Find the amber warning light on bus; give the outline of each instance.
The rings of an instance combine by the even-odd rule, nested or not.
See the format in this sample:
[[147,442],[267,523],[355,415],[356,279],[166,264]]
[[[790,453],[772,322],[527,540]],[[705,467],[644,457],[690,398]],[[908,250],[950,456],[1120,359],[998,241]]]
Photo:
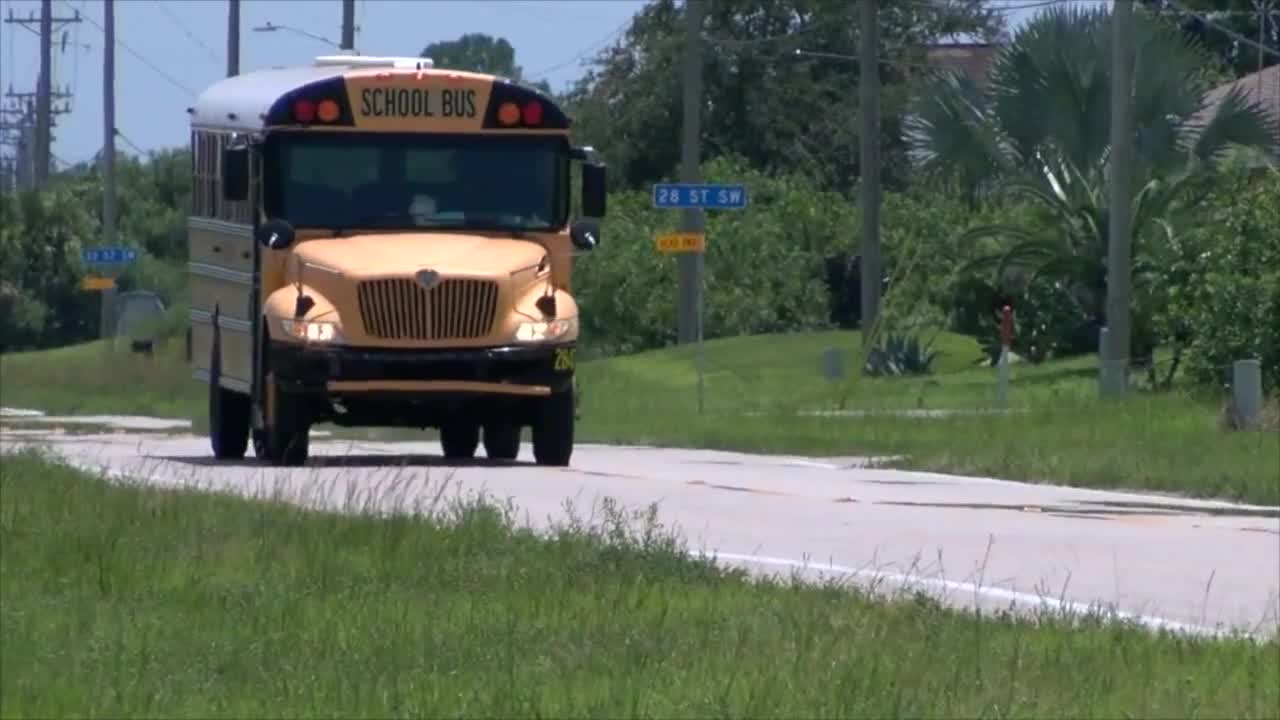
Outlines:
[[515,102],[509,101],[502,103],[498,110],[498,121],[505,126],[513,126],[523,121],[524,126],[535,127],[541,124],[543,116],[542,104],[535,99],[524,104],[523,109]]
[[332,123],[338,119],[341,113],[338,103],[331,99],[325,99],[317,103],[307,99],[302,99],[295,102],[293,108],[294,119],[299,123],[310,124],[317,119],[324,123]]
[[265,123],[270,126],[327,124],[331,125],[350,126],[354,124],[347,100],[345,83],[340,79],[313,83],[290,93],[276,101],[264,116]]

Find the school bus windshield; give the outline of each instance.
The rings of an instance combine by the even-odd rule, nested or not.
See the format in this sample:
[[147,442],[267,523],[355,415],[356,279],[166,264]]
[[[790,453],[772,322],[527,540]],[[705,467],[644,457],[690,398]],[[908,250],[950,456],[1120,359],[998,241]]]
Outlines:
[[556,230],[567,222],[569,209],[567,141],[561,137],[497,137],[493,136],[329,133],[289,133],[269,137],[265,150],[264,203],[267,214],[288,220],[293,226],[322,228]]

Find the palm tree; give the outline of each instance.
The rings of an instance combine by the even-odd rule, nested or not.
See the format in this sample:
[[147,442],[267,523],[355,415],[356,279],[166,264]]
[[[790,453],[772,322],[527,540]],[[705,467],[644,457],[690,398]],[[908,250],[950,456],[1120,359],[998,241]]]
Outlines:
[[[965,238],[1005,240],[1003,251],[979,260],[994,265],[1000,283],[1008,270],[1019,270],[1025,282],[1040,277],[1056,281],[1097,324],[1105,323],[1106,259],[1108,245],[1111,66],[1111,14],[1105,10],[1060,7],[1041,13],[1020,30],[994,63],[990,86],[984,91],[956,72],[941,75],[917,103],[914,116],[907,123],[912,154],[925,173],[956,183],[972,200],[1004,194],[1030,199],[1049,216],[1045,229],[1033,229],[998,224],[971,229]],[[1136,12],[1133,118],[1135,126],[1133,223],[1135,296],[1139,296],[1162,244],[1212,188],[1214,170],[1233,147],[1250,147],[1274,154],[1280,138],[1277,122],[1239,92],[1231,92],[1214,109],[1205,108],[1203,99],[1213,85],[1212,57],[1175,28],[1145,13]]]

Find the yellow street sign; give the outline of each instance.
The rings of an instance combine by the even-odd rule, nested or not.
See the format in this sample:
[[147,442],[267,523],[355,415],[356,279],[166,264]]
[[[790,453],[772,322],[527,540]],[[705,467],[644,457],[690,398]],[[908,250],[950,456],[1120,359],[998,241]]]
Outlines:
[[667,253],[700,252],[705,250],[705,235],[701,233],[685,232],[677,232],[658,235],[654,241],[658,252]]
[[108,277],[101,277],[87,276],[83,278],[81,286],[83,290],[93,291],[108,290],[115,287],[115,283],[114,278]]

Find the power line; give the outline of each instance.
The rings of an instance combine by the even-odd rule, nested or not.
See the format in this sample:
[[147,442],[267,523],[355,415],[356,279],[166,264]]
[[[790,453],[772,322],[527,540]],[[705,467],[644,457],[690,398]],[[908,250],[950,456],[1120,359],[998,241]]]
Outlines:
[[1108,2],[1111,0],[1040,0],[1033,2],[1029,2],[1019,5],[1004,5],[999,8],[998,12],[1005,13],[1046,7],[1071,3],[1072,4],[1086,1],[1099,2]]
[[114,131],[115,136],[120,138],[132,149],[142,157],[148,154],[144,151],[117,127]]
[[[146,66],[174,86],[194,97],[197,93],[174,78],[140,53],[127,44],[117,35],[115,43],[124,49]],[[91,17],[81,11],[81,16],[92,25],[105,35],[105,28]],[[74,9],[81,10],[65,0],[62,0],[64,4]]]
[[1224,26],[1209,18],[1206,14],[1190,10],[1174,0],[1168,0],[1170,5],[1188,15],[1192,16],[1237,41],[1262,52],[1280,58],[1280,50],[1275,49],[1251,39]]
[[[1065,4],[1077,4],[1085,2],[1109,2],[1113,0],[1030,0],[1021,4],[1015,5],[1003,5],[987,8],[1001,14]],[[947,0],[911,0],[911,4],[927,6],[942,9],[952,6]]]
[[[504,0],[500,2],[493,0],[472,0],[475,4],[482,5],[496,13],[507,14],[513,10],[525,12],[529,17],[535,18],[541,21],[563,27],[566,21],[566,16],[558,16],[543,14],[543,7],[536,7],[537,3],[526,3],[515,0]],[[584,15],[575,11],[570,11],[574,20],[599,20],[604,18],[597,15]]]
[[849,19],[845,16],[829,16],[824,19],[812,23],[807,26],[782,34],[750,39],[743,39],[723,37],[716,37],[706,34],[702,35],[702,41],[724,47],[730,46],[736,49],[757,46],[781,40],[786,40],[811,33],[835,24],[848,25]]
[[551,73],[566,67],[576,61],[583,59],[590,53],[600,49],[626,31],[635,18],[630,16],[613,30],[590,45],[582,49],[572,57],[562,62],[540,71],[529,75],[526,79],[533,80],[544,79]]
[[[779,41],[786,41],[799,36],[809,34],[832,25],[847,24],[849,19],[844,16],[832,16],[817,21],[807,26],[786,33],[759,38],[743,39],[712,36],[704,33],[701,37],[705,43],[727,48],[738,49],[757,46]],[[601,48],[621,34],[634,21],[634,17],[630,17],[607,34],[579,51],[571,58],[527,76],[531,80],[543,79],[548,75],[578,60],[585,58],[588,54]],[[1038,0],[1025,5],[1002,8],[1001,12],[1027,8],[1044,6],[1072,1],[1078,2],[1083,0]],[[941,0],[913,0],[916,4],[938,9],[946,9],[948,4]],[[902,64],[901,60],[886,58],[882,61]],[[1100,2],[1109,0],[1093,0]]]
[[153,0],[154,4],[158,6],[169,18],[191,41],[199,46],[206,51],[215,64],[221,66],[223,60],[197,36],[193,34],[174,12],[173,12],[163,0]]

